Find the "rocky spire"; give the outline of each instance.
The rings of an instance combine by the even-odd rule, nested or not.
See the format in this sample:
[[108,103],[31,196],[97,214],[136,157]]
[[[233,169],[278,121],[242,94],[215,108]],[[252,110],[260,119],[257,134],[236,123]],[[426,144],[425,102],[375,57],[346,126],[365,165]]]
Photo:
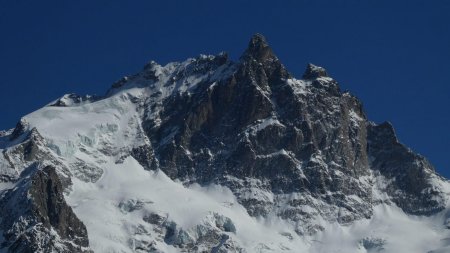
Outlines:
[[[257,33],[252,36],[249,43],[247,48],[243,54],[240,59],[242,64],[242,68],[243,72],[248,74],[250,73],[254,74],[259,73],[261,78],[252,78],[258,81],[258,85],[264,89],[268,87],[270,83],[275,85],[281,83],[278,81],[285,79],[290,78],[290,75],[286,69],[274,53],[263,35]],[[262,80],[267,78],[269,80],[269,84]],[[264,73],[260,72],[261,69]]]
[[28,122],[24,119],[26,118],[21,118],[19,122],[16,125],[16,126],[13,131],[10,137],[10,140],[13,140],[17,138],[21,135],[25,133],[28,130],[29,126]]
[[325,69],[321,67],[315,65],[311,63],[310,62],[307,66],[307,67],[304,74],[303,75],[303,79],[315,79],[319,77],[327,77],[328,75]]
[[252,37],[248,45],[248,47],[242,56],[241,59],[247,60],[252,59],[250,60],[255,60],[259,62],[274,61],[278,61],[278,59],[274,54],[272,50],[268,44],[264,36],[258,33],[257,33],[252,36]]

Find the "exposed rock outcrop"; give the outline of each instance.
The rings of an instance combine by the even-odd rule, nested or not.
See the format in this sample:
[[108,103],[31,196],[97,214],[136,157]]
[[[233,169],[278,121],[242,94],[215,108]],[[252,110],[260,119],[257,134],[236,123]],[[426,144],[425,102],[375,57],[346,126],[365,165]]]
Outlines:
[[84,225],[75,215],[64,199],[63,192],[63,187],[54,167],[48,166],[42,169],[32,167],[28,168],[31,177],[22,179],[18,187],[5,192],[0,203],[2,207],[1,216],[1,228],[5,231],[4,236],[6,240],[1,246],[3,249],[7,248],[8,252],[89,252],[88,248],[89,244],[87,231]]

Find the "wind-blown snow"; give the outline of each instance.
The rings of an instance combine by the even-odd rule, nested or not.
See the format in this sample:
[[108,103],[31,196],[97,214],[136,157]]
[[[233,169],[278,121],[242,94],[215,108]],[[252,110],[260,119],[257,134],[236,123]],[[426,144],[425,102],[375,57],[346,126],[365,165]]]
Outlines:
[[[216,185],[205,187],[194,185],[188,188],[179,183],[173,181],[160,171],[152,172],[144,170],[133,158],[129,157],[121,164],[107,163],[104,167],[108,167],[100,180],[94,184],[75,180],[73,191],[68,197],[68,201],[77,215],[87,226],[92,248],[95,252],[133,252],[128,246],[133,234],[133,229],[145,223],[141,220],[145,213],[167,213],[169,218],[186,230],[200,223],[211,212],[219,213],[231,219],[236,227],[236,234],[230,232],[229,235],[252,252],[262,242],[275,251],[279,251],[283,248],[289,248],[294,252],[306,246],[300,238],[294,237],[298,240],[291,241],[280,233],[288,231],[282,221],[258,220],[249,216],[245,208],[240,205],[229,189]],[[137,199],[145,203],[143,208],[135,212],[124,213],[118,208],[121,202],[131,199]],[[176,248],[159,243],[160,248],[166,252],[178,252]]]
[[[432,217],[420,217],[407,215],[397,207],[383,204],[375,207],[373,218],[369,220],[362,220],[348,226],[339,225],[338,223],[326,224],[325,231],[313,236],[299,237],[293,231],[293,226],[277,218],[259,219],[249,216],[246,210],[236,200],[235,196],[225,187],[214,185],[203,187],[196,185],[188,187],[173,181],[160,171],[146,171],[130,156],[122,164],[106,163],[103,167],[105,171],[101,179],[95,183],[87,183],[75,179],[73,191],[68,197],[68,203],[73,207],[76,214],[87,226],[92,249],[96,252],[133,252],[129,245],[133,239],[134,231],[139,225],[146,224],[141,220],[145,213],[163,213],[183,228],[187,230],[200,223],[211,212],[219,213],[232,220],[236,228],[236,234],[229,232],[230,236],[246,248],[248,252],[309,252],[313,253],[354,252],[426,252],[435,248],[448,247],[450,235],[443,225],[445,213]],[[119,207],[120,203],[129,200],[138,200],[145,203],[142,209],[132,212],[122,212]],[[180,252],[174,247],[159,242],[158,247],[165,252]]]
[[[441,222],[441,217],[435,217],[431,218],[425,217],[418,217],[406,215],[402,210],[394,206],[380,205],[375,207],[374,214],[372,219],[359,221],[352,225],[345,227],[336,224],[332,224],[325,228],[325,232],[318,235],[316,239],[318,242],[313,244],[309,251],[312,252],[325,252],[329,253],[336,252],[427,252],[434,248],[446,247],[448,244],[446,237],[450,236],[449,232],[444,230],[442,226],[437,225]],[[367,243],[371,241],[374,243]]]

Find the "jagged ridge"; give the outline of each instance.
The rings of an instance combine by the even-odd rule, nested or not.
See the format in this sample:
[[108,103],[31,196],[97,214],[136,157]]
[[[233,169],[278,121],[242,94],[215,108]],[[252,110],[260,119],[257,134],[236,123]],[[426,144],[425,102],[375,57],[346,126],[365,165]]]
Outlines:
[[[242,205],[251,216],[266,219],[277,217],[288,223],[299,237],[314,236],[322,231],[331,223],[352,224],[362,219],[370,219],[378,205],[396,205],[410,215],[434,215],[447,207],[445,180],[439,177],[426,159],[408,149],[397,140],[392,125],[385,123],[377,125],[368,121],[360,101],[349,93],[342,93],[336,81],[329,77],[325,69],[308,63],[302,80],[296,79],[287,71],[261,34],[256,34],[251,39],[247,49],[236,63],[231,61],[225,53],[214,56],[201,56],[182,62],[170,63],[163,67],[152,61],[138,74],[124,78],[115,83],[103,98],[70,94],[23,118],[13,131],[5,132],[0,137],[0,175],[6,187],[1,196],[2,206],[10,206],[14,198],[18,204],[2,212],[2,227],[6,239],[1,246],[13,252],[44,251],[50,249],[61,252],[89,250],[86,229],[76,216],[83,205],[77,194],[97,185],[101,186],[111,167],[130,166],[130,156],[148,171],[162,171],[173,180],[179,180],[186,185],[199,184],[205,187],[215,184],[227,187],[236,198],[236,205]],[[137,251],[160,250],[167,247],[198,252],[202,249],[206,250],[243,252],[236,229],[224,228],[221,222],[234,223],[228,218],[215,213],[204,219],[220,220],[191,229],[179,228],[175,221],[165,220],[164,215],[147,213],[140,218],[142,222],[130,236],[130,248]],[[116,204],[124,215],[140,215],[153,201],[131,199]],[[37,225],[27,220],[43,220],[44,228],[27,235],[25,244],[17,235]],[[366,238],[360,242],[366,250],[373,242],[381,248],[385,240]],[[34,196],[31,200],[15,197],[17,188]],[[37,210],[12,215],[17,205]],[[75,210],[75,215],[65,202],[62,194],[64,190]],[[292,241],[294,237],[283,232],[282,236]],[[149,228],[154,230],[158,236],[150,236]],[[162,222],[148,222],[155,217]],[[16,247],[17,242],[30,246]],[[59,239],[56,245],[49,238]],[[64,117],[68,113],[77,117]]]

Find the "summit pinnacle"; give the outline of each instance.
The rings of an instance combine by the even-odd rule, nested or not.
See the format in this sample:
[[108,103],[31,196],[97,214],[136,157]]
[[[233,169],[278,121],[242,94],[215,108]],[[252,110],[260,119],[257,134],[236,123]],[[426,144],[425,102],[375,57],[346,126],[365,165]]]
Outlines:
[[325,69],[321,67],[315,65],[311,63],[310,62],[307,66],[307,67],[303,76],[304,79],[315,79],[319,77],[327,77],[328,75]]
[[260,34],[256,34],[254,35],[253,35],[248,45],[248,47],[243,56],[245,58],[251,58],[259,62],[263,62],[267,60],[277,60],[277,58],[268,44],[264,36]]

